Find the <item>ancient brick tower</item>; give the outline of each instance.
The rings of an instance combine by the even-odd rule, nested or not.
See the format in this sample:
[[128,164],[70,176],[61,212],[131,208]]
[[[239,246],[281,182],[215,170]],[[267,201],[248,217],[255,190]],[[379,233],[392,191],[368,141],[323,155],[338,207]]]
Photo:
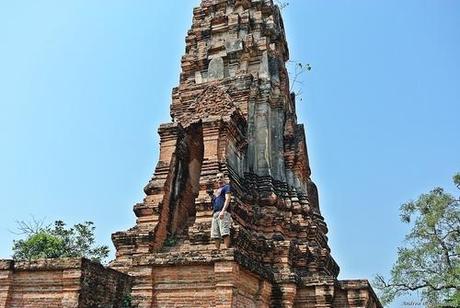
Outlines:
[[[133,296],[139,307],[381,307],[367,281],[337,281],[339,267],[331,256],[326,235],[328,230],[319,209],[317,188],[310,178],[310,169],[303,126],[297,123],[295,97],[289,92],[289,82],[285,64],[289,56],[282,19],[278,7],[270,0],[205,0],[193,11],[193,24],[187,35],[179,86],[173,90],[171,109],[172,122],[160,126],[160,157],[153,177],[145,188],[146,198],[133,208],[138,220],[136,226],[125,232],[119,232],[112,235],[117,251],[112,267],[135,276]],[[233,220],[231,249],[217,251],[210,240],[211,211],[210,198],[206,192],[218,172],[226,173],[233,191],[231,210]]]

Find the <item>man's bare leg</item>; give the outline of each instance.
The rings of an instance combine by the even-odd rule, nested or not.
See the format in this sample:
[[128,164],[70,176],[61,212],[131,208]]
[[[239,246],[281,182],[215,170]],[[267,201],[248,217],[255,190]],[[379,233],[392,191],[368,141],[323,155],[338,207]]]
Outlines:
[[216,249],[219,250],[220,249],[221,241],[220,239],[215,239],[214,241]]
[[228,235],[224,236],[223,237],[224,244],[226,248],[230,248],[230,236]]

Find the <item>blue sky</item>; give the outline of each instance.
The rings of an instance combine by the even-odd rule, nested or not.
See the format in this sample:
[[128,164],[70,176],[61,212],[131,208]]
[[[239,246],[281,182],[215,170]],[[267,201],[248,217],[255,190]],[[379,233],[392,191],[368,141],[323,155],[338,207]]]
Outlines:
[[[33,216],[51,221],[60,218],[71,224],[87,220],[95,221],[99,242],[111,245],[110,234],[134,226],[132,205],[143,198],[142,189],[152,174],[158,155],[158,137],[156,131],[160,123],[168,122],[171,89],[178,84],[180,60],[185,48],[184,37],[191,23],[192,9],[199,1],[102,0],[98,1],[12,1],[0,0],[0,257],[10,257],[16,220],[26,220]],[[341,267],[341,278],[372,278],[375,273],[388,274],[407,229],[399,220],[399,205],[436,186],[442,186],[452,191],[451,176],[460,170],[460,2],[453,0],[339,0],[292,0],[284,15],[292,60],[311,64],[312,70],[302,80],[303,100],[298,103],[299,120],[306,126],[312,174],[319,187],[321,209],[328,225],[332,253]]]

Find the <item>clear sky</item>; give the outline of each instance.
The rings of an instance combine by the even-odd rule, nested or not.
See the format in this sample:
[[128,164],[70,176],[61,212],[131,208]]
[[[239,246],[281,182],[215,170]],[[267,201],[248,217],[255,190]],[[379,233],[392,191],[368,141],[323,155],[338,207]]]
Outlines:
[[[111,246],[110,233],[134,226],[132,206],[143,198],[143,187],[151,176],[158,157],[158,137],[156,131],[160,123],[168,122],[171,89],[178,84],[180,60],[185,48],[184,37],[191,24],[192,8],[198,4],[197,0],[154,1],[148,0],[0,1],[0,257],[10,257],[16,220],[26,220],[33,216],[51,221],[61,219],[71,224],[87,220],[96,222],[98,241]],[[460,169],[460,0],[292,0],[284,15],[292,60],[310,63],[313,69],[303,79],[303,99],[298,105],[299,120],[306,125],[311,168],[320,193],[320,206],[330,229],[329,236],[333,255],[341,267],[341,278],[372,278],[375,273],[388,274],[407,229],[399,220],[399,205],[436,186],[442,186],[452,191],[451,176]]]

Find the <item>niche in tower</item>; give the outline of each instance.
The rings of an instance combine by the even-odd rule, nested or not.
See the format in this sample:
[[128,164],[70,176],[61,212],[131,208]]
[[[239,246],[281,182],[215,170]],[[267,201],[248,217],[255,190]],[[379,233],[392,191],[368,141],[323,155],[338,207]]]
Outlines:
[[203,134],[202,123],[191,124],[186,130],[184,137],[179,144],[176,152],[177,158],[177,163],[176,172],[174,180],[173,191],[171,192],[170,213],[168,228],[168,234],[173,235],[179,235],[189,226],[194,222],[196,212],[195,205],[195,200],[199,192],[199,183],[204,153]]

